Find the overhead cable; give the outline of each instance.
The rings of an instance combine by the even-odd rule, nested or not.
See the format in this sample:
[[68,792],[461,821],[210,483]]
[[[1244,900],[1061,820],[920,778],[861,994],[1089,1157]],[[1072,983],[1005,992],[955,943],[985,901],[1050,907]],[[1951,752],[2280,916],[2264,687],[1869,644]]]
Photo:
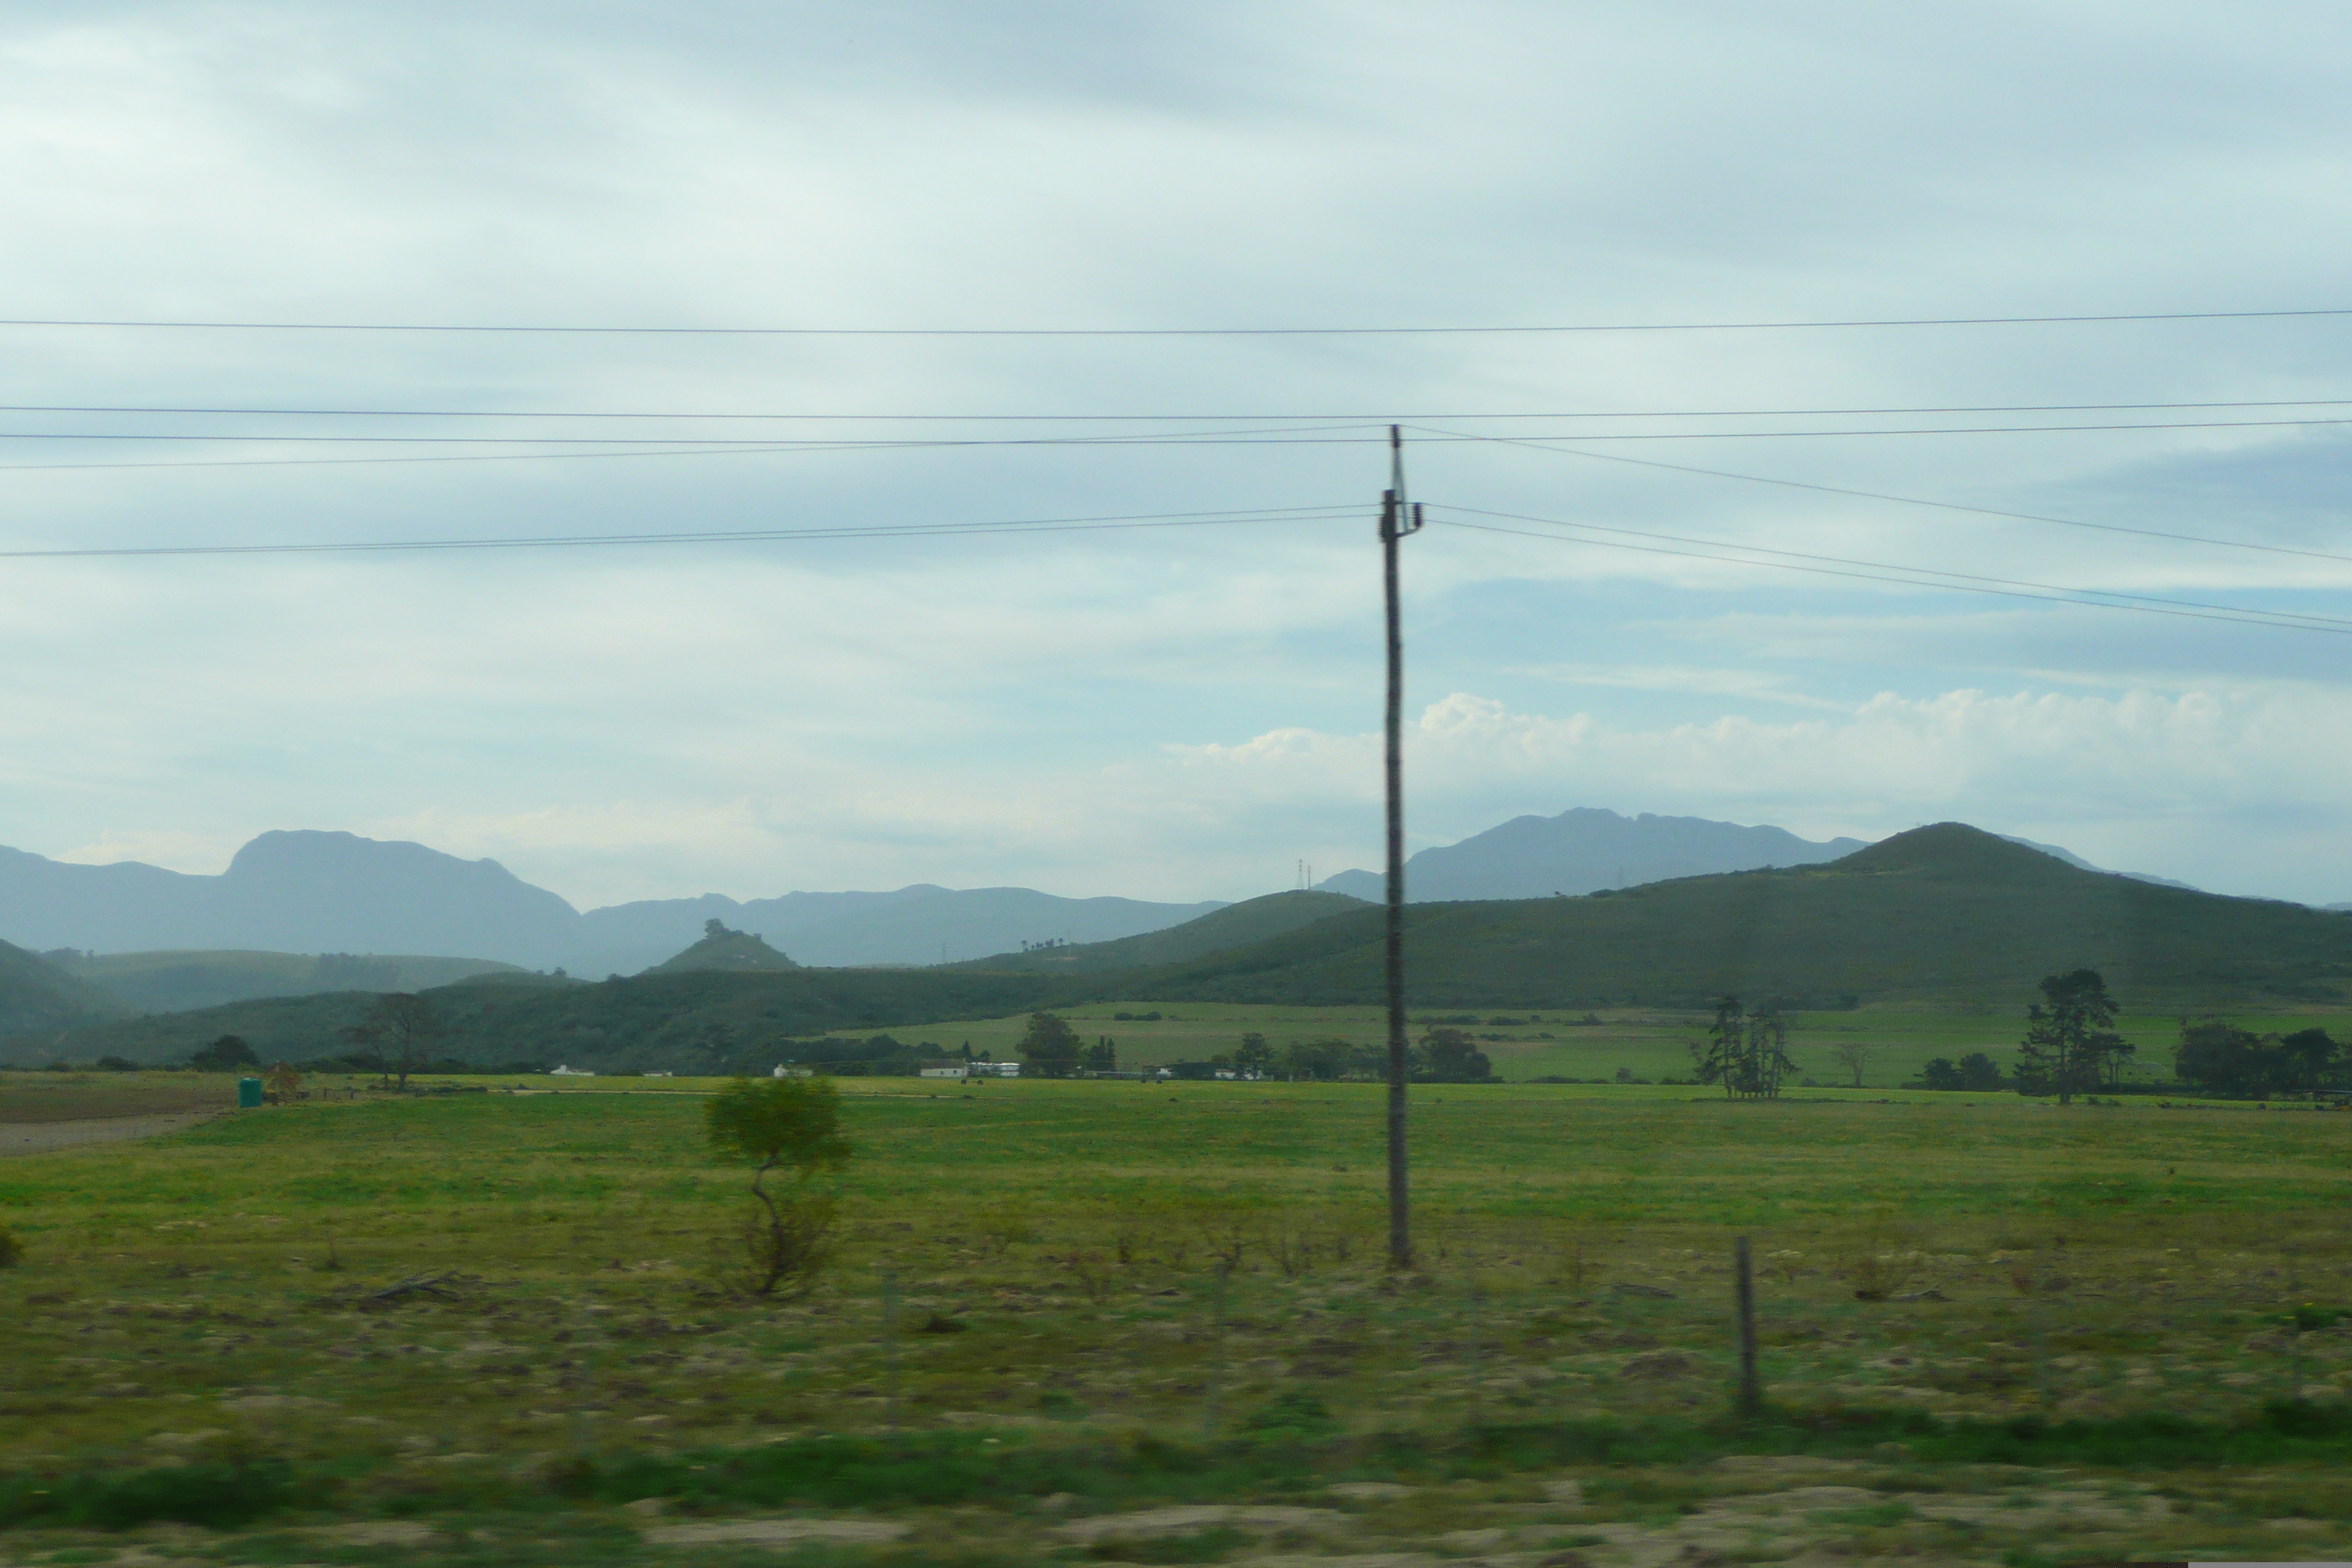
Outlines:
[[957,522],[824,526],[751,530],[674,531],[593,535],[514,536],[376,541],[67,547],[0,551],[0,559],[16,560],[183,556],[403,552],[504,549],[541,549],[627,545],[791,542],[794,541],[1069,531],[1320,521],[1363,514],[1361,502],[1346,505]]
[[[1926,588],[2168,615],[2242,625],[2352,635],[2352,619],[2225,605],[1950,573],[1937,569],[1777,551],[1727,542],[1613,528],[1432,503],[1442,515],[1432,519],[1447,526],[1571,543]],[[1618,539],[1538,532],[1442,516],[1447,511],[1533,522],[1597,533],[1629,536]],[[1673,542],[1638,545],[1628,541],[1634,538]]]
[[439,409],[163,405],[0,405],[0,413],[383,418],[516,419],[981,423],[1192,423],[1301,421],[1328,422],[1608,420],[1638,418],[1840,417],[1990,414],[2169,411],[2347,406],[2352,397],[2166,402],[1488,412],[1475,413],[1401,413],[1397,411],[1217,413],[788,412],[658,410]]
[[2350,554],[2032,513],[1669,462],[1558,446],[1541,437],[1488,436],[1412,427],[1423,433],[1607,462],[1854,499],[1869,500],[1933,510],[2309,559],[2352,563]]
[[835,338],[1185,338],[1450,336],[1774,331],[2147,323],[2315,319],[2352,316],[2352,308],[2302,309],[1643,322],[1392,326],[1034,327],[940,327],[536,324],[532,323],[46,318],[0,319],[0,328],[156,331],[617,336]]

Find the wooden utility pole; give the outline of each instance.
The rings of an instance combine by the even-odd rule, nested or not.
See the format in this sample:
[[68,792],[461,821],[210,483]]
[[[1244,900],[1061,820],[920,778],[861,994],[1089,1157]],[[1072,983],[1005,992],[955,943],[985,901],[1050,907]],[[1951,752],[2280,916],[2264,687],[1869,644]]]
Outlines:
[[1388,1024],[1387,1159],[1390,1220],[1389,1265],[1396,1268],[1410,1268],[1413,1260],[1410,1231],[1407,1138],[1407,1025],[1404,996],[1403,916],[1404,870],[1402,788],[1402,682],[1398,541],[1422,527],[1421,507],[1405,501],[1400,426],[1390,426],[1392,469],[1391,486],[1384,492],[1380,528],[1384,557],[1387,671],[1385,721],[1386,867],[1386,983]]

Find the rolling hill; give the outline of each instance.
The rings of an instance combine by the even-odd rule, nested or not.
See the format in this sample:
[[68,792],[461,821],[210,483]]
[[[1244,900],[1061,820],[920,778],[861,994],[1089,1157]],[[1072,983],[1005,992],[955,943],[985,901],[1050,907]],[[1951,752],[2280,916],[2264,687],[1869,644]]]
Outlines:
[[126,1009],[114,997],[36,954],[0,941],[0,1037],[58,1032],[121,1014]]
[[[1720,994],[1815,1008],[1907,1000],[2014,1009],[2043,974],[2084,965],[2098,968],[2132,1012],[2338,1002],[2352,984],[2352,917],[2286,903],[2226,898],[2088,870],[1959,824],[1906,832],[1830,864],[1696,878],[1581,897],[1416,905],[1407,910],[1411,1004],[1415,1007],[1704,1006]],[[451,1027],[441,1050],[470,1060],[753,1071],[789,1054],[792,1039],[830,1030],[889,1031],[1090,1000],[1225,1001],[1270,1005],[1370,1005],[1381,999],[1382,910],[1328,895],[1295,892],[1233,906],[1167,932],[929,969],[677,969],[593,984],[536,974],[486,974],[429,992]],[[373,997],[352,993],[235,1004],[201,1012],[101,1023],[0,1044],[16,1060],[117,1054],[145,1061],[175,1061],[222,1032],[244,1036],[266,1057],[299,1059],[340,1052],[338,1030],[362,1016]]]
[[704,937],[684,951],[645,973],[667,973],[691,971],[769,972],[791,970],[802,967],[782,952],[772,947],[757,933],[729,930],[715,918],[708,921]]
[[62,949],[41,956],[99,988],[137,1013],[184,1011],[258,997],[288,996],[334,991],[415,991],[484,973],[516,970],[494,961],[405,955],[310,954],[242,951],[170,951],[90,955]]
[[1181,963],[1227,950],[1239,949],[1339,915],[1365,910],[1365,900],[1340,894],[1295,889],[1244,901],[1166,930],[1103,942],[1054,946],[981,959],[955,967],[1068,975],[1098,973]]
[[[2229,898],[2086,869],[1961,824],[1943,824],[1907,832],[1825,865],[1687,879],[1578,898],[1414,905],[1407,911],[1411,996],[1413,1006],[1694,1005],[1725,993],[1833,1007],[1848,998],[2014,1005],[2042,974],[2083,965],[2099,968],[2131,1006],[2339,1000],[2352,979],[2352,919],[2284,902]],[[1364,1005],[1381,997],[1381,915],[1348,913],[1236,952],[1118,978],[1122,995],[1167,999]]]
[[[446,1032],[431,1047],[431,1055],[482,1063],[530,1061],[598,1068],[661,1068],[712,1072],[761,1072],[793,1054],[789,1041],[834,1030],[881,1031],[957,1018],[1002,1016],[1052,1004],[1067,994],[1069,983],[1040,976],[937,970],[879,971],[795,968],[788,971],[689,970],[591,983],[533,975],[488,974],[425,992]],[[377,999],[373,993],[340,993],[243,1002],[192,1012],[127,1019],[0,1041],[0,1062],[88,1061],[110,1053],[142,1063],[171,1064],[226,1033],[244,1038],[265,1061],[303,1061],[347,1052],[341,1031],[363,1019]]]

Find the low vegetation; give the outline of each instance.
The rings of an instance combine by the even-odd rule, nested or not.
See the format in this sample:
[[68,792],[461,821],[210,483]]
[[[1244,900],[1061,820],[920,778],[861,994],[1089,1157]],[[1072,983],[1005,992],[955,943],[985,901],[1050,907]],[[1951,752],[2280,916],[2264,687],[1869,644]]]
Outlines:
[[[1744,1102],[1694,1089],[1426,1085],[1413,1091],[1421,1259],[1402,1276],[1380,1265],[1380,1089],[1344,1084],[1033,1082],[842,1081],[830,1101],[856,1157],[822,1178],[839,1199],[832,1260],[799,1291],[745,1292],[739,1261],[749,1166],[796,1188],[788,1138],[711,1141],[715,1105],[814,1105],[819,1080],[643,1081],[567,1093],[330,1096],[227,1117],[159,1141],[0,1163],[0,1201],[27,1255],[0,1279],[0,1311],[24,1352],[0,1362],[0,1510],[23,1553],[85,1550],[80,1531],[174,1518],[237,1531],[235,1560],[333,1561],[352,1541],[511,1563],[705,1560],[730,1542],[825,1547],[837,1563],[1138,1555],[1095,1542],[1175,1541],[1183,1552],[1721,1550],[1716,1536],[1851,1555],[2312,1556],[2350,1543],[2336,1473],[2352,1453],[2352,1234],[2344,1224],[2352,1116],[1880,1092]],[[1729,1244],[1754,1242],[1769,1415],[1730,1422]],[[781,1508],[838,1533],[766,1538]],[[822,1144],[821,1117],[762,1124]],[[0,1105],[52,1078],[0,1079]],[[154,1075],[94,1075],[123,1091]]]

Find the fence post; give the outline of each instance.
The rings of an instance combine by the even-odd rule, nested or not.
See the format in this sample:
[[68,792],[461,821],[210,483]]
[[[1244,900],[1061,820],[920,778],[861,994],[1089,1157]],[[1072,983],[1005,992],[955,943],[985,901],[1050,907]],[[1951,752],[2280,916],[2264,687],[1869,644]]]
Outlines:
[[899,1388],[898,1358],[894,1329],[897,1302],[897,1282],[894,1270],[884,1270],[882,1277],[882,1330],[885,1345],[887,1372],[886,1394],[886,1428],[895,1431],[897,1426]]
[[1739,1411],[1743,1417],[1752,1418],[1761,1413],[1761,1399],[1758,1373],[1750,1240],[1743,1236],[1736,1239],[1736,1292],[1739,1348]]
[[1206,1432],[1213,1436],[1218,1427],[1221,1387],[1224,1370],[1226,1290],[1234,1264],[1221,1260],[1215,1270],[1213,1290],[1213,1327],[1207,1373]]
[[1468,1276],[1466,1298],[1468,1324],[1468,1357],[1470,1367],[1469,1414],[1474,1424],[1483,1420],[1483,1346],[1480,1330],[1481,1289],[1474,1254]]

